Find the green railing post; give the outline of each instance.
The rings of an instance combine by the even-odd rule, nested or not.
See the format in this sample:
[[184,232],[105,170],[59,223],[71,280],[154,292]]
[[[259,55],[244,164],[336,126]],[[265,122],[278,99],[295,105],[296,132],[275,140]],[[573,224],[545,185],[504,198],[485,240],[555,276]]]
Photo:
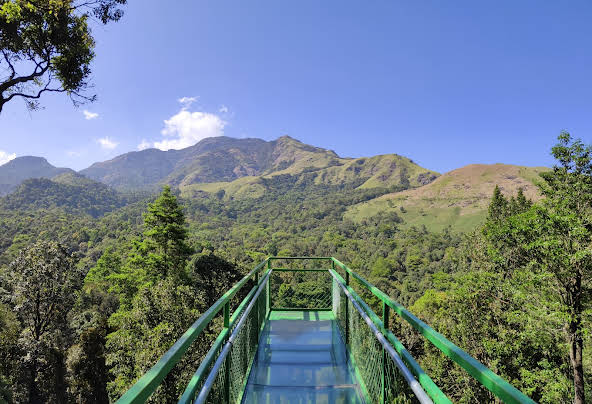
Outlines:
[[[256,324],[259,325],[260,317],[259,319],[260,311],[260,304],[259,300],[255,303],[256,307],[255,309],[256,311]],[[255,274],[255,286],[256,288],[259,284],[259,275],[257,271]]]
[[[346,304],[345,305],[345,342],[346,346],[349,345],[349,299],[345,299]],[[346,275],[345,282],[346,286],[349,286],[349,272],[346,271]]]
[[[226,371],[224,377],[225,381],[224,394],[224,403],[230,403],[230,362],[231,354],[226,358],[225,363]],[[230,301],[227,301],[224,306],[223,314],[224,318],[224,328],[228,329],[230,325]]]
[[[387,360],[387,353],[383,346],[382,363],[382,379],[381,383],[382,385],[382,398],[381,402],[384,404],[386,403],[387,389],[387,376],[386,372],[387,372],[386,366]],[[383,318],[383,324],[385,329],[388,330],[389,328],[389,322],[390,308],[383,300],[382,304]]]
[[[268,309],[266,312],[266,314],[270,312],[272,307],[271,304],[272,304],[271,299],[271,289],[270,287],[272,278],[270,274],[269,282],[268,280],[266,287],[267,299],[267,305]],[[270,257],[267,262],[267,267],[269,271],[273,267],[271,263],[272,259]]]

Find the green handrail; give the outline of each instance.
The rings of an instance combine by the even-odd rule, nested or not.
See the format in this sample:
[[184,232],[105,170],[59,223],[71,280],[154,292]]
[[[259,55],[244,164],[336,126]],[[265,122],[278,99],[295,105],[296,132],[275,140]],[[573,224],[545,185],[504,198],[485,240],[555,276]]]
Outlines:
[[[513,404],[535,404],[535,402],[477,360],[473,358],[464,351],[416,317],[402,306],[376,287],[354,272],[339,260],[332,258],[335,264],[352,276],[361,283],[383,302],[394,310],[443,353],[463,368],[474,378],[490,391],[505,402]],[[413,365],[409,364],[413,371]]]
[[[447,404],[451,402],[423,370],[401,343],[388,328],[388,318],[384,314],[391,308],[443,353],[463,368],[486,388],[506,403],[520,404],[535,403],[533,401],[506,381],[420,320],[398,303],[338,260],[332,257],[283,257],[273,256],[265,259],[220,298],[186,331],[152,368],[137,381],[116,403],[123,404],[145,402],[177,363],[195,340],[221,310],[225,311],[225,327],[214,342],[211,348],[195,373],[179,402],[189,402],[194,394],[209,364],[215,359],[216,348],[224,342],[228,335],[228,331],[237,320],[242,309],[248,303],[257,287],[253,288],[230,317],[229,301],[247,282],[253,275],[258,285],[260,271],[265,267],[268,271],[272,269],[272,261],[283,260],[298,260],[329,261],[333,269],[339,267],[345,271],[345,279],[335,272],[338,278],[352,295],[405,362],[425,390],[436,403]],[[383,318],[382,321],[354,290],[349,284],[350,275],[383,302]],[[278,272],[283,270],[298,271],[298,269],[277,268]],[[299,269],[314,272],[327,269],[312,269]]]
[[220,298],[197,320],[193,324],[175,343],[150,370],[139,379],[116,403],[121,404],[132,404],[145,402],[156,389],[169,372],[179,361],[183,355],[195,340],[213,319],[252,276],[260,271],[268,261],[266,259],[258,265]]
[[389,330],[384,327],[384,323],[380,320],[376,314],[351,287],[347,285],[345,280],[335,271],[331,270],[336,278],[345,285],[347,289],[362,308],[387,339],[393,346],[397,352],[405,362],[426,392],[435,403],[440,404],[450,404],[452,403],[427,374],[423,370],[399,340]]

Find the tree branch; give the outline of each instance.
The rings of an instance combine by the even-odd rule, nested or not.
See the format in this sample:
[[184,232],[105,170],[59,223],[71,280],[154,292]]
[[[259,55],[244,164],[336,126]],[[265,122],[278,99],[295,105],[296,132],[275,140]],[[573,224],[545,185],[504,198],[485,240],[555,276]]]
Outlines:
[[14,67],[10,60],[10,59],[8,55],[5,50],[2,50],[3,56],[11,70],[11,74],[8,80],[12,80],[16,76],[16,72]]
[[[37,64],[33,73],[27,76],[22,76],[10,79],[4,83],[0,84],[0,95],[11,87],[12,87],[18,84],[25,83],[34,79],[42,76],[49,68],[49,61],[43,68],[41,64]],[[40,68],[42,70],[37,70]]]

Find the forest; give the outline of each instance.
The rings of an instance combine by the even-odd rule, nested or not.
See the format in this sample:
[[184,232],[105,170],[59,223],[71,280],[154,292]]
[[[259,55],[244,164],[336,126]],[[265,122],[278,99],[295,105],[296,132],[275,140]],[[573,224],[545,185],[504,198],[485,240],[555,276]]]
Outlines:
[[[539,403],[583,403],[592,397],[591,315],[592,245],[592,147],[563,132],[551,151],[557,162],[553,170],[542,173],[538,186],[543,197],[534,203],[521,192],[506,196],[496,186],[484,222],[471,232],[459,233],[452,227],[436,233],[424,227],[407,227],[395,210],[380,212],[358,223],[343,217],[349,206],[410,187],[409,183],[390,187],[361,188],[355,183],[331,185],[315,183],[313,176],[284,174],[264,179],[266,192],[256,198],[224,198],[224,192],[195,192],[188,198],[174,187],[164,186],[159,193],[122,193],[94,184],[63,185],[47,180],[29,180],[0,201],[0,403],[109,403],[121,396],[180,336],[221,295],[266,256],[334,256],[341,260],[463,349]],[[399,321],[395,333],[431,377],[455,403],[496,402],[493,396],[460,368]],[[214,326],[151,398],[150,402],[173,402],[178,396],[217,332]]]

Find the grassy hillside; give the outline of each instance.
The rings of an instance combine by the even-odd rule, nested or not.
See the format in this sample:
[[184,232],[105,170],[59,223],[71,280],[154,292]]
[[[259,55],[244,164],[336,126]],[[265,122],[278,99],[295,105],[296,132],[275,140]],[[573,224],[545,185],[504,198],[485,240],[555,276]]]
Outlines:
[[384,195],[372,200],[358,204],[349,208],[345,216],[358,222],[371,217],[381,212],[396,211],[403,219],[406,226],[418,226],[425,225],[429,230],[438,231],[450,225],[456,231],[464,231],[471,230],[484,219],[493,190],[496,183],[507,196],[515,195],[521,186],[526,196],[531,199],[536,200],[540,198],[535,184],[539,173],[548,169],[543,167],[528,167],[500,164],[487,165],[475,164],[456,169],[441,176],[429,184],[418,188]]
[[156,189],[165,183],[177,186],[186,192],[218,192],[223,189],[227,196],[246,197],[259,196],[264,188],[256,178],[269,178],[283,175],[298,176],[317,185],[355,185],[365,188],[402,186],[406,188],[428,183],[439,175],[415,164],[409,159],[393,154],[362,158],[341,158],[333,151],[305,144],[288,136],[283,136],[273,141],[266,141],[259,139],[235,139],[227,137],[208,138],[186,149],[163,151],[152,149],[124,154],[106,162],[96,163],[80,173],[121,190],[140,189]]
[[410,159],[394,154],[381,155],[372,157],[354,158],[341,158],[332,151],[306,145],[292,138],[286,136],[278,139],[270,161],[270,168],[261,175],[254,175],[244,176],[233,181],[193,182],[193,175],[188,176],[180,184],[180,188],[184,197],[196,196],[200,192],[214,193],[227,200],[231,198],[256,198],[262,196],[268,189],[264,180],[286,175],[298,178],[296,184],[304,183],[319,186],[345,186],[362,189],[398,187],[402,188],[417,187],[430,182],[437,178],[439,174],[421,167],[414,163]]

